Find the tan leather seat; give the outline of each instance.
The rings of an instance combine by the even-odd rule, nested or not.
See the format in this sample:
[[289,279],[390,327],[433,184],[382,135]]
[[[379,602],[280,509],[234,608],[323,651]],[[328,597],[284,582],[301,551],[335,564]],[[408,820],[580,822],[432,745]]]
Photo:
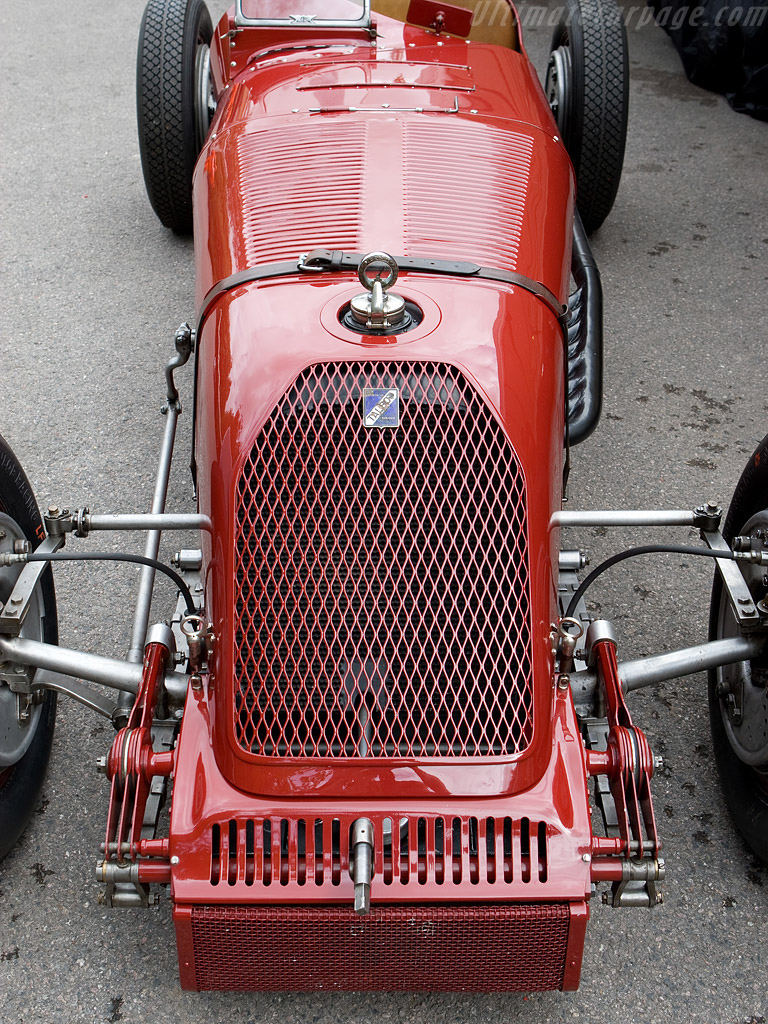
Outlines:
[[[506,0],[453,0],[454,5],[474,11],[475,15],[472,28],[469,36],[471,40],[504,46],[515,50],[519,49],[517,26],[514,10]],[[372,9],[380,14],[407,23],[410,0],[372,0]]]

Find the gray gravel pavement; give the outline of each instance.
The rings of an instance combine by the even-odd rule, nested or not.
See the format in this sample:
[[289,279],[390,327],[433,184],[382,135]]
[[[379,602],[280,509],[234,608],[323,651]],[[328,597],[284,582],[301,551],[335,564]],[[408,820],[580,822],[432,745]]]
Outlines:
[[[51,769],[31,828],[0,868],[0,1023],[39,1024],[163,1021],[302,1022],[536,1022],[620,1019],[626,1022],[744,1024],[768,1019],[768,875],[732,831],[712,763],[703,675],[661,685],[631,699],[634,715],[668,765],[653,787],[668,868],[665,905],[651,912],[593,908],[580,992],[523,996],[323,995],[191,995],[179,991],[169,907],[150,912],[106,911],[97,905],[94,867],[107,809],[107,786],[93,766],[111,741],[107,726],[62,700]],[[3,42],[0,243],[2,278],[0,429],[25,465],[40,500],[113,512],[148,506],[162,425],[163,370],[177,323],[193,313],[192,248],[160,227],[145,199],[135,132],[134,97],[135,48],[143,0],[100,5],[79,0],[41,4],[2,0],[0,21]],[[732,112],[723,99],[687,84],[669,40],[634,8],[629,35],[632,76],[631,121],[624,180],[614,212],[594,241],[606,293],[607,361],[604,419],[595,436],[575,451],[570,507],[689,507],[710,496],[727,501],[747,457],[768,428],[766,355],[768,256],[768,126]],[[708,566],[674,558],[647,559],[617,568],[594,589],[594,598],[617,626],[623,658],[695,642],[705,635],[710,574]],[[57,569],[62,643],[120,657],[128,648],[135,572],[125,567]],[[188,478],[189,420],[182,420],[170,505],[185,512],[193,507]],[[581,540],[595,559],[639,539],[638,533],[589,531]],[[529,47],[542,69],[550,29],[529,32]]]

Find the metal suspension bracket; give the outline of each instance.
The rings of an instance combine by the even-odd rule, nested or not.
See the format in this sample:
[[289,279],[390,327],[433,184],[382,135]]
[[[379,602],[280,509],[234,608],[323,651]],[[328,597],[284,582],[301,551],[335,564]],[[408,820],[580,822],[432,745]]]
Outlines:
[[592,881],[613,881],[612,889],[607,901],[614,906],[652,906],[663,901],[656,884],[664,878],[664,865],[659,856],[661,846],[658,836],[649,782],[657,765],[645,734],[633,724],[622,690],[616,654],[616,643],[610,624],[604,620],[595,620],[587,632],[587,659],[596,669],[605,701],[605,711],[608,725],[604,749],[586,750],[586,766],[589,776],[606,776],[616,812],[617,836],[604,838],[594,837],[592,844]]
[[[761,533],[761,537],[740,536],[733,538],[733,551],[737,560],[725,559],[718,559],[716,564],[733,613],[741,630],[749,632],[765,628],[768,609],[760,608],[760,603],[756,601],[745,574],[746,566],[754,565],[760,569],[753,581],[753,588],[756,592],[758,587],[754,585],[756,580],[760,578],[768,561],[768,556]],[[701,537],[712,551],[730,553],[731,549],[717,528],[713,530],[701,529]]]
[[173,634],[167,626],[157,626],[150,630],[144,656],[142,680],[126,726],[117,733],[109,754],[99,766],[111,782],[111,789],[103,859],[97,866],[97,875],[107,886],[102,902],[110,906],[149,906],[149,882],[170,882],[170,864],[167,841],[146,836],[148,803],[159,813],[166,783],[173,770],[174,754],[172,750],[156,750],[153,735],[153,724],[157,704],[161,694],[163,676],[175,650]]
[[[3,555],[0,559],[0,567],[9,567],[19,564],[23,566],[5,606],[0,605],[0,634],[15,636],[19,635],[40,578],[49,566],[43,561],[27,562],[29,551]],[[64,544],[64,536],[60,537],[46,537],[36,549],[36,554],[49,554],[57,552]]]
[[167,412],[169,407],[181,412],[179,393],[174,381],[174,371],[187,363],[194,350],[195,344],[195,332],[189,324],[185,322],[180,325],[176,332],[174,340],[177,355],[170,359],[166,368],[167,404],[163,412]]
[[180,630],[186,641],[188,650],[189,668],[192,675],[192,685],[197,689],[196,682],[207,661],[208,657],[212,651],[215,639],[205,618],[200,614],[191,615],[187,614],[180,620]]

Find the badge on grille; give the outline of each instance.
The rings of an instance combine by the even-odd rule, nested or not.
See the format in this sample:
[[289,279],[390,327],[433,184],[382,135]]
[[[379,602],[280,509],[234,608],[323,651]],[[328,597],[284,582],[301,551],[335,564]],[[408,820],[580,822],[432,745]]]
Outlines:
[[392,388],[365,388],[363,392],[363,410],[364,424],[366,428],[397,428],[400,422],[399,395],[398,389]]

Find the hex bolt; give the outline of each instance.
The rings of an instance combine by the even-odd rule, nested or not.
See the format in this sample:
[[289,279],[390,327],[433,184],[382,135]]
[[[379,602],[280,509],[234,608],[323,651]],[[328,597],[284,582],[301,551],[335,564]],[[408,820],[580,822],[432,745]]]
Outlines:
[[99,774],[106,774],[107,770],[107,756],[102,756],[97,759],[96,764],[96,769]]
[[52,518],[58,517],[60,513],[60,508],[56,505],[52,505],[48,507],[48,515]]
[[733,694],[729,692],[727,702],[727,710],[733,724],[737,726],[741,724],[743,716],[742,711],[737,705]]

